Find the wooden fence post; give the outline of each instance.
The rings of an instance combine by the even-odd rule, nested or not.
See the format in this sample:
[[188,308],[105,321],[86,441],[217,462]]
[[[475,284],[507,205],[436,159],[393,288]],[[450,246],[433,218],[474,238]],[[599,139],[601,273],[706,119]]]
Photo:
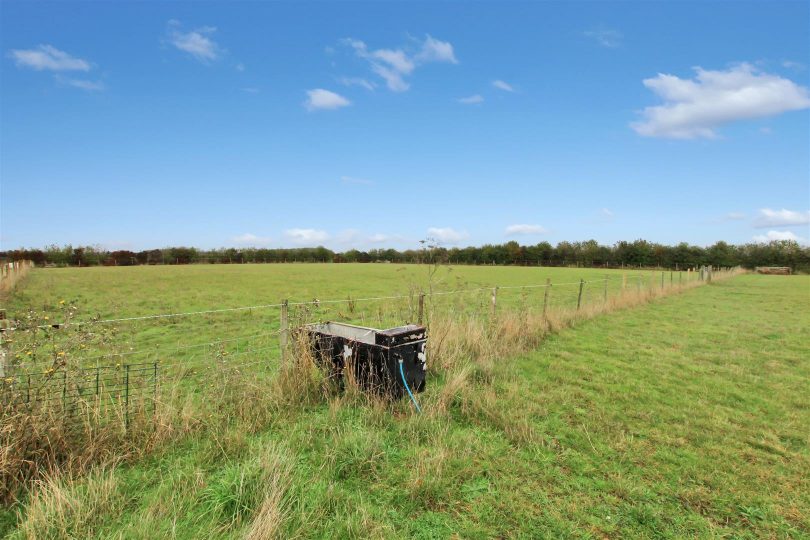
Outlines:
[[280,330],[279,336],[280,356],[282,367],[285,362],[286,351],[288,343],[288,299],[283,299],[281,307]]
[[424,301],[425,295],[422,291],[419,296],[418,303],[418,312],[417,321],[419,325],[423,325],[424,315]]
[[605,276],[604,293],[604,302],[607,303],[608,295],[608,279],[609,279],[608,275]]
[[551,284],[551,279],[547,277],[546,281],[546,285],[544,293],[543,308],[543,315],[544,319],[546,318],[548,302],[550,292]]
[[498,288],[497,286],[492,289],[492,295],[491,299],[492,307],[492,315],[494,318],[496,314],[497,298],[497,294]]
[[578,296],[577,305],[577,311],[580,309],[583,291],[584,286],[585,282],[581,277]]
[[665,272],[662,271],[661,276],[661,288],[663,291],[664,287],[664,284]]

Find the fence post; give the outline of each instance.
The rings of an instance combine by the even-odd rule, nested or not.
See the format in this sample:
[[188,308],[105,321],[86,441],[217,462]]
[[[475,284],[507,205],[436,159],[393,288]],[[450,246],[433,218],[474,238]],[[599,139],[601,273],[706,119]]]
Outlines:
[[608,275],[605,276],[604,293],[604,302],[607,303],[608,295],[608,279],[609,279]]
[[280,354],[281,364],[283,365],[285,361],[286,351],[288,340],[288,299],[283,299],[281,307],[280,332],[279,334]]
[[95,394],[97,398],[99,397],[100,385],[100,367],[96,366],[95,387]]
[[129,383],[130,365],[125,363],[125,428],[128,429],[129,425]]
[[546,285],[544,293],[543,308],[543,318],[546,318],[548,302],[550,291],[551,285],[551,279],[547,277],[546,281]]
[[492,307],[492,315],[494,318],[496,314],[497,300],[497,294],[498,288],[497,286],[492,289],[492,295],[491,299]]
[[670,287],[672,287],[674,282],[674,274],[672,270],[670,272]]
[[682,278],[683,274],[682,271],[679,270],[679,285],[682,285]]
[[157,393],[158,366],[157,359],[154,363],[153,372],[153,418],[156,413]]
[[664,284],[665,272],[662,271],[661,276],[661,289],[663,290],[665,285]]
[[583,291],[584,286],[585,282],[581,277],[578,296],[577,305],[577,311],[580,309]]
[[419,296],[418,303],[418,312],[417,321],[419,325],[423,325],[424,315],[424,301],[425,295],[423,291]]

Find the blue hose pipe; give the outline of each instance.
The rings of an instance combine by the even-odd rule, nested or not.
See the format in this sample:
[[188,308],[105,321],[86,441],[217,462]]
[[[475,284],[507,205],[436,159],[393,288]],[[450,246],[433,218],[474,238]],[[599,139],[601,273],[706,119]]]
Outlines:
[[417,411],[417,412],[421,414],[421,409],[414,396],[410,389],[405,377],[403,366],[403,361],[401,358],[399,361],[399,368],[402,380],[406,390],[411,400]]

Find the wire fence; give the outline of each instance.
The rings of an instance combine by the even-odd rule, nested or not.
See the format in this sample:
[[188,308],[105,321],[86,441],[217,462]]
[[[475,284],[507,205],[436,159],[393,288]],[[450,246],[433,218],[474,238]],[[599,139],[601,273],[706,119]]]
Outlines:
[[0,407],[36,407],[44,405],[61,408],[69,419],[85,402],[109,406],[128,416],[131,406],[143,407],[147,401],[153,410],[161,392],[161,379],[179,383],[192,393],[202,390],[198,382],[220,376],[227,370],[251,370],[269,376],[283,363],[292,332],[308,324],[332,320],[374,327],[390,327],[410,323],[430,324],[433,317],[444,316],[495,319],[502,313],[530,314],[574,313],[588,307],[604,305],[629,294],[672,290],[710,282],[714,273],[723,270],[704,267],[696,270],[606,274],[604,278],[563,282],[447,289],[412,290],[405,294],[304,301],[282,301],[278,303],[78,321],[66,319],[51,324],[40,320],[12,321],[3,329],[0,353]]

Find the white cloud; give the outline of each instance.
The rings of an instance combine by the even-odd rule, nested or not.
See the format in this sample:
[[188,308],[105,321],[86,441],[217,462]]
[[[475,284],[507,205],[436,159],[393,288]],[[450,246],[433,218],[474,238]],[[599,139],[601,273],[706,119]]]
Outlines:
[[289,240],[297,244],[304,245],[313,245],[324,242],[330,238],[329,235],[325,231],[313,229],[305,229],[296,228],[292,229],[289,229],[284,232],[284,236]]
[[608,220],[612,220],[615,216],[614,212],[607,208],[602,208],[600,211],[600,215],[603,219]]
[[615,48],[621,45],[623,38],[622,33],[616,30],[610,29],[599,29],[597,30],[591,30],[584,32],[585,36],[594,40],[601,46],[609,48]]
[[728,212],[724,217],[725,220],[742,220],[746,218],[747,217],[745,213],[737,212]]
[[81,71],[85,72],[90,71],[91,65],[88,61],[74,57],[67,53],[57,49],[50,45],[39,45],[37,48],[25,50],[11,50],[9,55],[15,62],[18,67],[24,67],[40,71],[46,70],[51,71]]
[[793,69],[799,71],[803,70],[807,67],[804,63],[790,60],[785,60],[782,62],[782,66],[789,69]]
[[62,84],[88,91],[101,91],[105,89],[104,83],[100,81],[95,81],[79,79],[73,79],[56,76],[56,81]]
[[457,231],[451,228],[442,228],[432,227],[427,230],[428,236],[442,243],[450,244],[454,244],[466,239],[469,235],[465,232]]
[[754,223],[754,227],[761,228],[787,226],[794,226],[810,224],[810,210],[806,212],[783,209],[779,210],[773,210],[769,208],[765,208],[760,210],[757,218]]
[[236,236],[231,239],[234,243],[238,245],[251,246],[264,246],[268,245],[272,242],[272,238],[268,237],[263,237],[255,235],[251,233],[244,233],[244,234]]
[[59,85],[69,86],[87,91],[101,91],[105,89],[104,83],[100,81],[95,81],[80,79],[68,78],[57,74],[53,77]]
[[458,99],[459,103],[467,105],[474,104],[479,104],[484,102],[484,97],[478,94]]
[[491,85],[498,89],[509,92],[514,92],[514,90],[513,86],[506,82],[502,80],[494,80]]
[[413,73],[417,66],[432,62],[457,63],[452,46],[449,42],[444,42],[427,35],[425,39],[421,41],[419,50],[412,54],[405,48],[370,50],[363,41],[350,38],[344,39],[340,42],[352,48],[357,56],[367,61],[372,72],[384,80],[389,90],[396,92],[403,92],[409,90],[410,84],[404,79]]
[[386,242],[390,240],[389,236],[381,233],[377,233],[372,235],[368,238],[368,242],[377,244]]
[[307,98],[303,105],[310,111],[319,110],[332,110],[347,106],[351,104],[349,100],[339,94],[323,89],[306,90]]
[[358,77],[342,77],[338,79],[339,83],[345,86],[359,86],[364,88],[370,91],[372,91],[376,88],[376,84],[371,82],[366,79]]
[[801,237],[790,231],[769,230],[766,234],[753,236],[753,241],[760,243],[768,243],[772,241],[783,241],[787,240],[791,241],[795,241],[802,244],[806,244],[808,243],[807,239]]
[[546,233],[547,229],[539,225],[521,224],[514,224],[506,227],[505,232],[506,236],[527,235],[537,235]]
[[240,72],[244,72],[245,71],[245,67],[243,63],[239,62],[241,63],[237,63],[235,66],[236,71]]
[[643,84],[662,99],[665,104],[645,108],[642,113],[643,120],[631,123],[631,127],[641,136],[686,139],[716,137],[715,129],[721,125],[740,120],[773,116],[789,111],[810,108],[810,95],[808,89],[782,77],[761,72],[751,65],[743,63],[723,71],[711,71],[696,67],[696,79],[682,79],[673,75],[659,73],[656,77],[643,80]]
[[397,72],[406,75],[411,73],[415,68],[415,63],[403,50],[399,49],[394,50],[388,49],[380,49],[370,53],[370,57],[381,61],[388,65]]
[[204,63],[208,63],[215,60],[220,57],[223,52],[216,42],[210,36],[217,31],[215,27],[206,26],[187,32],[181,31],[179,21],[169,20],[168,38],[170,43],[180,50],[189,54],[197,60]]
[[366,179],[354,177],[346,176],[341,176],[340,181],[346,184],[367,185],[373,185],[374,183],[373,181]]
[[424,63],[429,62],[446,62],[455,64],[459,63],[454,54],[454,50],[452,44],[438,40],[428,34],[422,45],[421,51],[416,55],[416,59],[420,62]]

